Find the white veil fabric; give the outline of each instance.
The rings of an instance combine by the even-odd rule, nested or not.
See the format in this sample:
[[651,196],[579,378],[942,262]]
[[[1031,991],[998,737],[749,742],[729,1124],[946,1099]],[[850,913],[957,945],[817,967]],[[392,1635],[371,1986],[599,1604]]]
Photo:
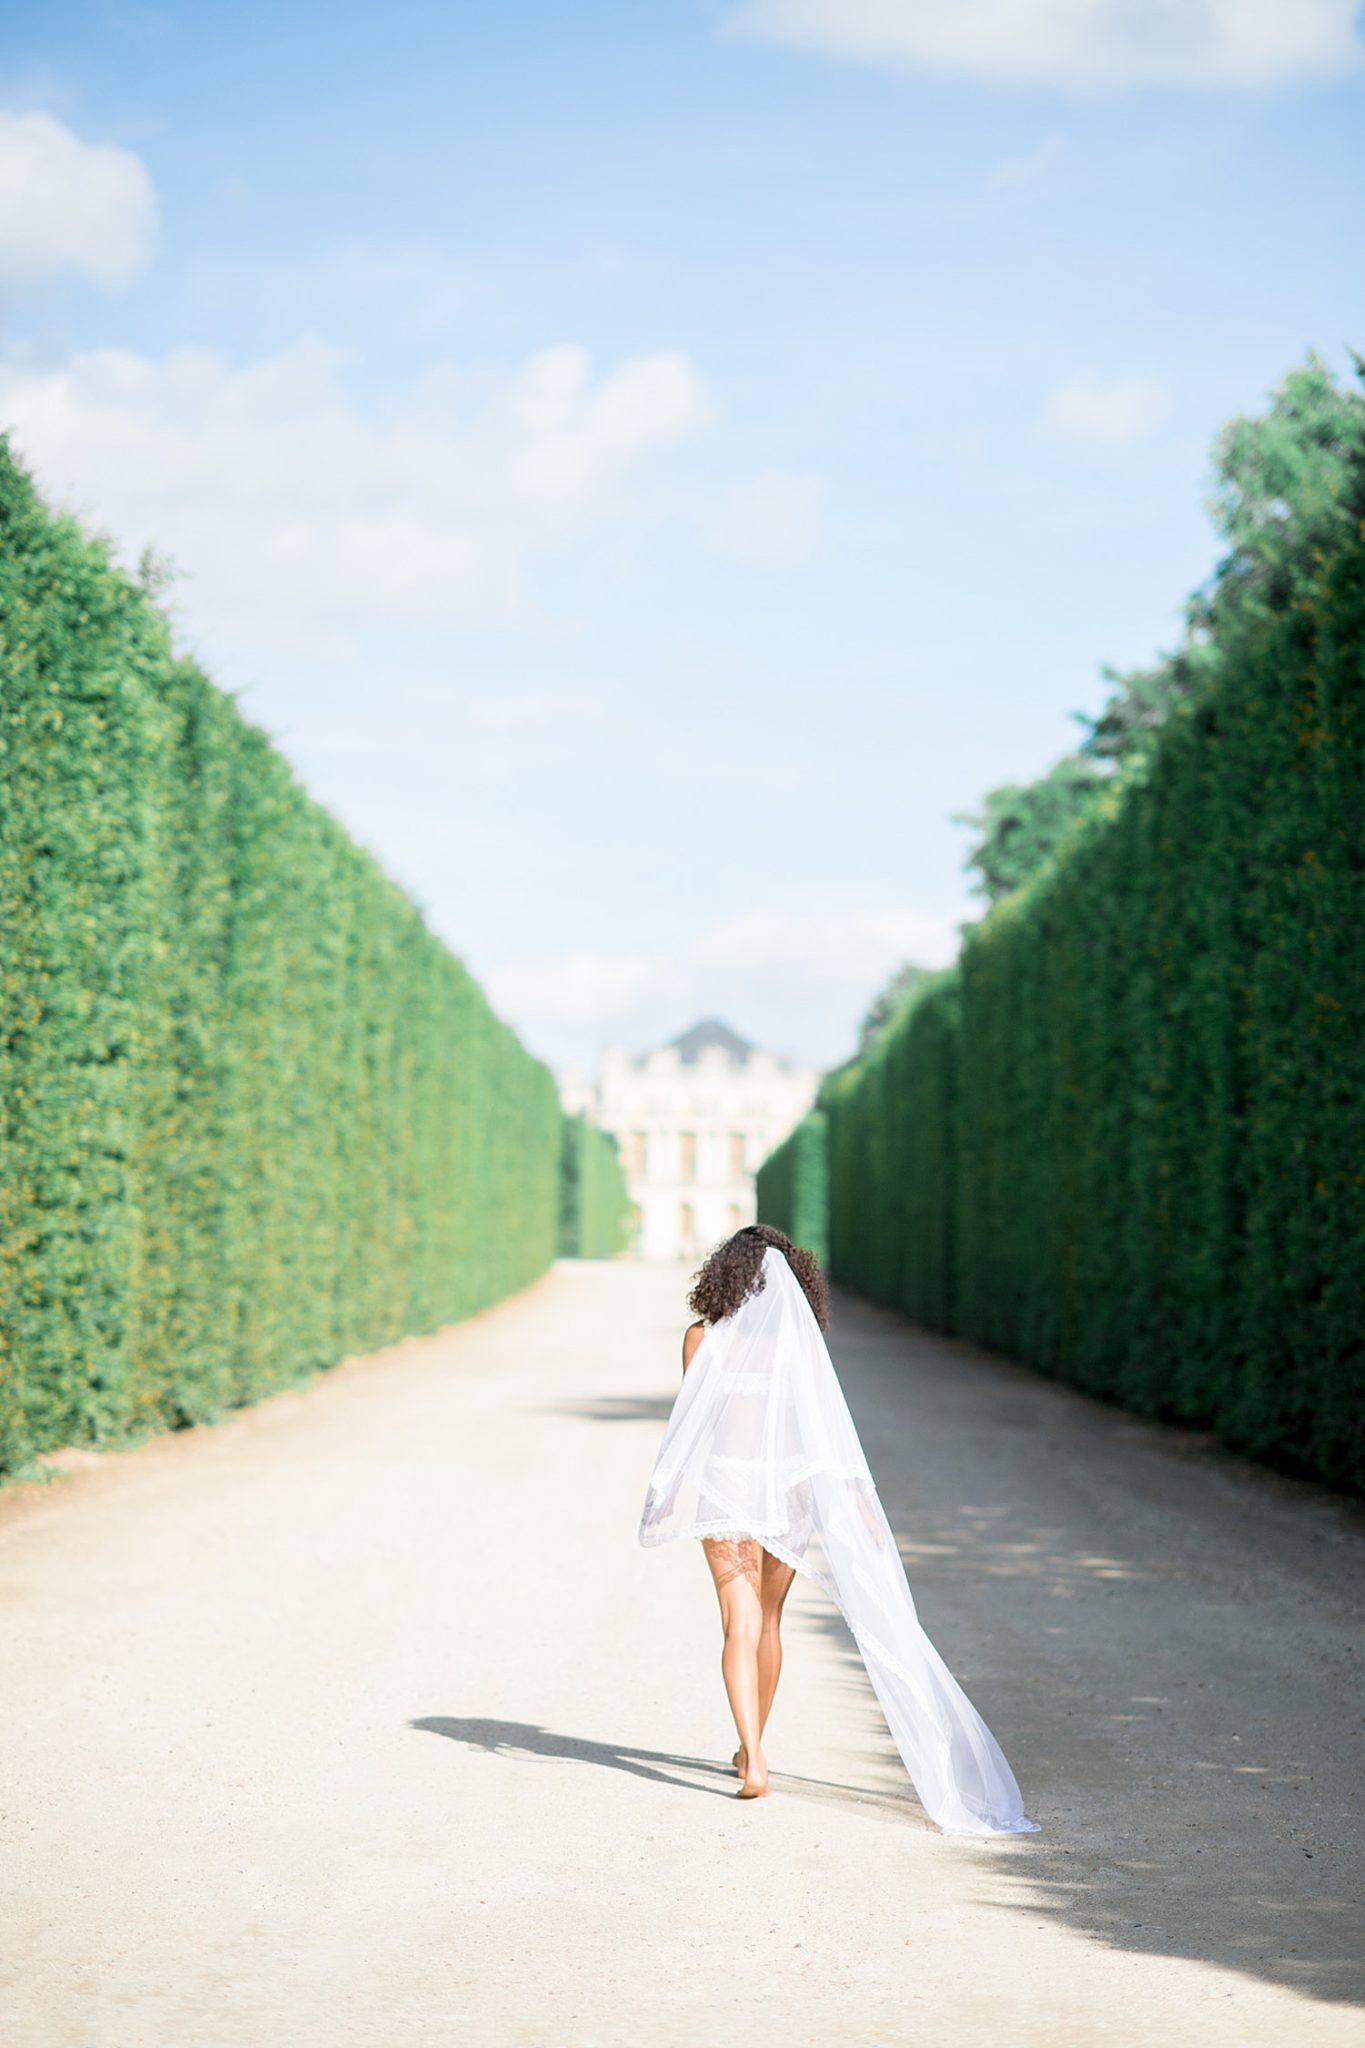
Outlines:
[[898,1750],[928,1816],[946,1833],[980,1835],[1037,1831],[1037,1823],[1025,1817],[1018,1785],[997,1743],[929,1640],[919,1621],[904,1569],[818,1322],[800,1284],[779,1248],[764,1250],[761,1287],[734,1314],[709,1326],[682,1379],[649,1484],[638,1537],[646,1547],[684,1538],[750,1538],[822,1587],[837,1604],[854,1638]]

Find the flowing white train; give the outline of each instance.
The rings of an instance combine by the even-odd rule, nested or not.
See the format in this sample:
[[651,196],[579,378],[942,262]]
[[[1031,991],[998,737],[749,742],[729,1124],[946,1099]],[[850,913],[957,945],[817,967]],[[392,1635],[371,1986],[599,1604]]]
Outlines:
[[947,1833],[979,1835],[1036,1831],[1038,1824],[1025,1816],[1016,1779],[994,1738],[926,1635],[819,1324],[782,1251],[770,1245],[762,1255],[762,1285],[736,1312],[709,1326],[683,1376],[649,1484],[638,1536],[645,1547],[685,1538],[750,1538],[823,1587],[839,1607],[856,1642],[898,1750],[928,1816]]

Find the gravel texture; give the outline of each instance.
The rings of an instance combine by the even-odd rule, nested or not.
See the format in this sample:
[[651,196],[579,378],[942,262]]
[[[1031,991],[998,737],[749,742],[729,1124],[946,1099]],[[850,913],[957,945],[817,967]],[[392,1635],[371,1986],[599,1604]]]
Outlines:
[[768,1737],[774,1797],[735,1801],[714,1592],[696,1545],[641,1552],[635,1537],[644,1486],[677,1381],[687,1275],[678,1269],[563,1263],[522,1296],[452,1331],[355,1363],[226,1421],[1,1494],[0,2030],[8,2048],[337,2048],[344,2044],[678,2048],[901,2044],[1365,2044],[1362,1883],[1365,1866],[1365,1524],[1354,1506],[1241,1466],[1190,1434],[1163,1431],[842,1298],[830,1342],[930,1633],[998,1735],[1044,1833],[985,1844],[942,1837],[924,1821],[838,1617],[800,1580],[788,1604],[787,1665]]

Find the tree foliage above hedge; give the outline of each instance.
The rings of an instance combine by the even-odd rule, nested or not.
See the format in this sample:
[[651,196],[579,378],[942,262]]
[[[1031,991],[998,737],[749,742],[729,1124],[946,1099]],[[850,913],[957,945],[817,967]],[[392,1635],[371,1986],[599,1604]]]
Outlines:
[[1143,1412],[1212,1426],[1239,1449],[1356,1489],[1365,1488],[1365,554],[1365,401],[1313,365],[1285,381],[1264,422],[1238,422],[1219,442],[1226,557],[1192,610],[1198,652],[1183,693],[1052,854],[969,933],[959,967],[923,987],[862,1058],[826,1082],[833,1274],[845,1284],[938,1328],[981,1340]]
[[1075,714],[1086,731],[1082,743],[1033,782],[989,791],[976,811],[957,815],[979,834],[966,859],[978,893],[996,903],[1044,867],[1078,826],[1095,813],[1111,779],[1143,773],[1160,734],[1172,716],[1214,682],[1221,656],[1226,611],[1261,589],[1284,596],[1297,579],[1310,575],[1320,550],[1338,537],[1349,494],[1349,478],[1361,450],[1365,402],[1358,391],[1341,385],[1326,365],[1312,355],[1278,387],[1266,414],[1235,419],[1217,435],[1212,455],[1213,489],[1208,508],[1227,551],[1211,581],[1188,599],[1182,644],[1146,669],[1102,671],[1111,693],[1097,717]]

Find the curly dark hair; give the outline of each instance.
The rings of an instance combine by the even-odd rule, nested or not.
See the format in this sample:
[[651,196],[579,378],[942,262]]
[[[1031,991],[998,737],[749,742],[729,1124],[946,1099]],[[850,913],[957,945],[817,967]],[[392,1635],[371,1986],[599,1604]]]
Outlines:
[[774,1226],[760,1223],[744,1227],[712,1251],[696,1275],[687,1303],[695,1315],[711,1324],[736,1313],[743,1302],[763,1289],[762,1262],[765,1250],[771,1246],[781,1251],[803,1290],[822,1331],[828,1329],[830,1314],[827,1280],[813,1252],[794,1246],[788,1236]]

